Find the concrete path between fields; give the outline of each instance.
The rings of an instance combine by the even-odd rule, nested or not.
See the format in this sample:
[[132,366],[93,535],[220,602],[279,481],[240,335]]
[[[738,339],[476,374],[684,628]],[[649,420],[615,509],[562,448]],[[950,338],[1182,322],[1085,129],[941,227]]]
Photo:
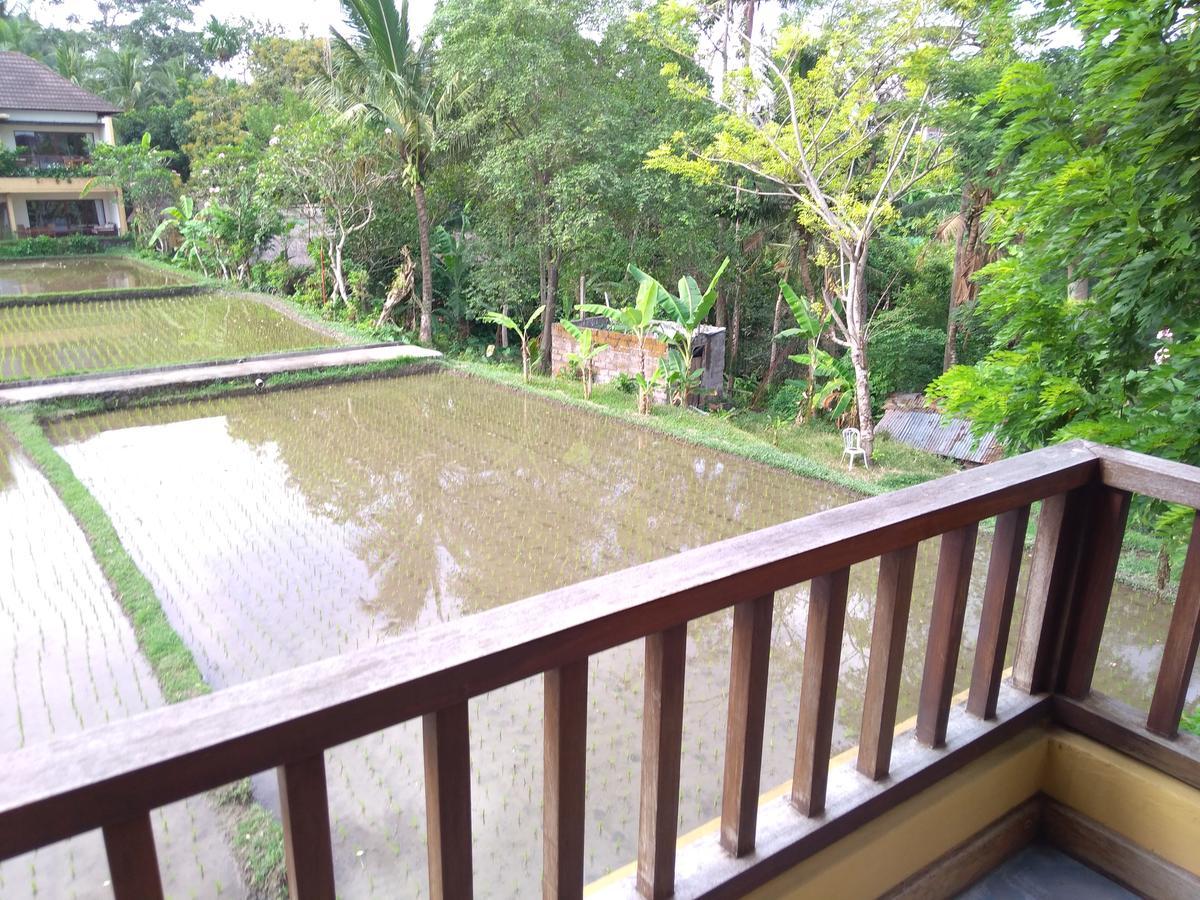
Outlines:
[[251,358],[233,362],[177,366],[158,369],[74,377],[9,387],[0,386],[0,403],[10,404],[141,391],[158,388],[192,385],[225,380],[262,377],[280,373],[390,361],[405,358],[439,358],[442,354],[437,351],[417,346],[388,344],[334,349]]

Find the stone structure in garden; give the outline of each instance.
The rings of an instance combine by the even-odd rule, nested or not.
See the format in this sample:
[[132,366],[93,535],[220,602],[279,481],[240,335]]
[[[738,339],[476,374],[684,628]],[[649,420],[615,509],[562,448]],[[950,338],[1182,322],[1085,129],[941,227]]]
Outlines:
[[[612,330],[609,321],[601,315],[574,320],[575,326],[593,331],[593,343],[607,345],[594,359],[595,383],[601,384],[615,380],[621,374],[635,377],[640,367],[648,379],[668,352],[668,344],[659,338],[647,338],[643,352],[639,350],[637,338],[630,333]],[[726,329],[722,327],[702,325],[692,344],[693,368],[704,370],[696,400],[702,404],[707,398],[723,395]],[[556,376],[570,368],[568,357],[577,350],[575,339],[557,322],[553,327],[552,372]],[[659,336],[679,326],[669,321],[657,322]],[[665,402],[665,392],[660,388],[656,393],[656,401]]]

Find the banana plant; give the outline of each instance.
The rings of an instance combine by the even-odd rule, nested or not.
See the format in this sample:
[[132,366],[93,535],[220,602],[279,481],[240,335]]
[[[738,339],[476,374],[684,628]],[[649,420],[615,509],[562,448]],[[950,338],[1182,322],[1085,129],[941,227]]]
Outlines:
[[594,381],[594,359],[609,346],[602,343],[595,343],[593,330],[585,328],[580,328],[566,318],[559,321],[564,330],[575,340],[576,350],[567,354],[567,359],[579,367],[582,379],[585,399],[590,400]]
[[639,371],[634,378],[638,391],[638,410],[640,414],[648,414],[654,389],[661,377],[662,368],[657,366],[650,377],[645,376],[646,363],[645,354],[645,343],[657,329],[655,315],[657,310],[661,288],[655,280],[640,282],[638,292],[633,305],[616,308],[606,304],[580,304],[578,308],[581,313],[604,316],[614,328],[632,334],[635,338],[639,351]]
[[695,279],[690,276],[679,278],[677,295],[672,295],[655,279],[632,264],[628,265],[628,272],[641,286],[650,285],[655,294],[657,304],[666,318],[672,323],[672,327],[664,330],[664,336],[672,351],[678,354],[678,359],[672,361],[670,351],[664,362],[664,376],[670,386],[674,401],[685,407],[689,404],[692,390],[698,388],[703,376],[703,370],[696,370],[696,376],[691,374],[692,350],[696,334],[715,304],[717,297],[717,284],[731,261],[726,257],[702,294]]
[[521,346],[523,379],[525,383],[529,383],[530,373],[530,356],[529,347],[530,329],[540,317],[546,305],[542,304],[532,313],[522,326],[509,316],[499,312],[488,312],[483,317],[483,321],[492,324],[498,325],[516,333],[520,340]]
[[196,262],[205,277],[209,277],[204,258],[212,235],[212,227],[205,214],[205,209],[197,211],[193,198],[183,195],[176,206],[167,207],[161,212],[165,217],[152,234],[150,240],[152,244],[159,243],[169,232],[173,232],[179,237],[179,242],[173,257],[180,260]]
[[797,325],[782,331],[774,337],[777,341],[800,336],[806,341],[807,352],[790,356],[790,360],[807,368],[807,385],[804,401],[797,410],[796,424],[807,421],[819,406],[815,401],[817,397],[816,384],[818,370],[829,372],[831,356],[818,348],[818,342],[827,325],[828,317],[818,305],[797,295],[787,282],[780,283],[780,290],[792,313]]

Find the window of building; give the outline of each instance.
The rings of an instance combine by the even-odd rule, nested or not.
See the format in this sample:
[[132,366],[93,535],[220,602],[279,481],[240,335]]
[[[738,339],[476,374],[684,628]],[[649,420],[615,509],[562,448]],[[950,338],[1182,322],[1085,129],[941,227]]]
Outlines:
[[78,229],[82,226],[92,226],[104,224],[102,204],[94,200],[86,200],[64,199],[65,200],[26,200],[30,228],[57,230],[61,231]]
[[18,131],[14,134],[17,152],[31,164],[47,166],[54,165],[68,165],[88,160],[90,156],[93,136],[87,133],[28,131]]

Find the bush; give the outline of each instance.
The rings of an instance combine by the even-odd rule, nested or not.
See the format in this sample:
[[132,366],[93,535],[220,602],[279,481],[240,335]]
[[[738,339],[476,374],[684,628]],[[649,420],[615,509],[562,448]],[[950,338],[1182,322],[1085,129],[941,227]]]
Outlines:
[[0,258],[23,258],[43,256],[95,254],[104,249],[98,237],[90,235],[75,235],[59,238],[43,236],[13,240],[0,243]]
[[613,382],[618,391],[624,394],[634,394],[638,388],[635,379],[626,372],[619,372]]
[[795,419],[803,401],[807,383],[801,380],[789,379],[782,384],[772,389],[768,397],[766,412],[771,419],[786,419],[790,421]]
[[918,326],[906,322],[886,323],[886,313],[877,317],[869,352],[872,401],[876,408],[880,407],[888,394],[897,391],[910,391],[923,392],[926,386],[941,374],[946,339],[945,332],[938,329]]

